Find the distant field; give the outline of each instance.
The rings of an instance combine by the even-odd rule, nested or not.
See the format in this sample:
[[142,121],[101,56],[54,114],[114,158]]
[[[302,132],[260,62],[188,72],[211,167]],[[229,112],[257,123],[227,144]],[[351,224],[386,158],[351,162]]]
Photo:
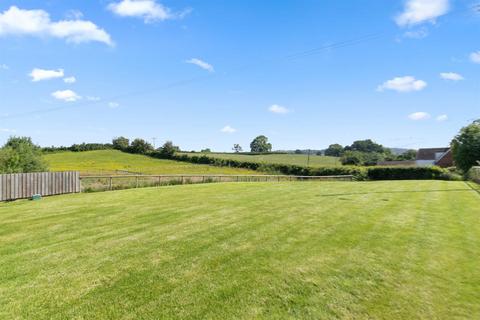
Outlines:
[[[230,153],[183,153],[190,156],[197,155],[205,155],[211,157],[226,159],[230,159],[242,161],[246,161],[262,163],[271,163],[295,165],[302,166],[306,166],[308,162],[308,156],[301,154],[279,154],[257,155],[240,154]],[[309,166],[313,167],[330,166],[334,166],[341,165],[339,158],[333,157],[324,156],[310,155]]]
[[44,159],[48,162],[50,171],[64,171],[71,170],[80,171],[82,175],[94,175],[119,174],[126,172],[144,174],[259,174],[259,172],[240,168],[217,167],[206,165],[192,164],[183,162],[168,160],[156,159],[141,155],[130,154],[114,150],[102,150],[98,151],[74,152],[62,152],[44,155]]
[[21,201],[0,204],[0,319],[480,319],[480,195],[463,182],[431,181],[226,183],[177,186],[49,197],[37,202]]

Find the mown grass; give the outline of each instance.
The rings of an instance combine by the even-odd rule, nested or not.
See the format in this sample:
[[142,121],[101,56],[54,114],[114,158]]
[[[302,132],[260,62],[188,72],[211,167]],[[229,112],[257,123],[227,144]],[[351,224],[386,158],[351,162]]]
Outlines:
[[184,162],[170,160],[156,159],[146,156],[126,153],[115,150],[101,150],[99,151],[73,152],[62,152],[49,154],[45,154],[44,158],[47,162],[51,171],[70,171],[68,170],[80,171],[82,175],[115,174],[129,173],[148,174],[259,174],[259,172],[240,168],[218,167],[206,165],[192,164]]
[[393,182],[363,182],[229,183],[178,186],[50,197],[38,202],[21,201],[0,204],[0,319],[345,319],[480,319],[480,195],[463,182],[429,181],[397,181]]
[[302,154],[272,154],[256,155],[229,153],[181,153],[191,156],[197,155],[198,156],[205,155],[209,157],[242,161],[261,163],[268,163],[283,164],[303,166],[307,166],[307,162],[310,167],[337,166],[341,165],[339,158],[326,156],[310,155],[310,159],[308,161],[308,155]]

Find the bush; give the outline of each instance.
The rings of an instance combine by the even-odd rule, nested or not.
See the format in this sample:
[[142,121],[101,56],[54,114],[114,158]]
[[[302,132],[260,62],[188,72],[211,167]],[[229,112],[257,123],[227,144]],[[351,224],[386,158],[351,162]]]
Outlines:
[[468,179],[478,183],[480,183],[480,167],[478,166],[474,167],[472,167],[468,172],[467,177]]
[[36,172],[47,171],[47,166],[41,156],[41,148],[32,143],[31,138],[25,137],[11,137],[0,151],[0,173],[15,173]]
[[431,166],[433,167],[376,167],[368,168],[367,172],[367,176],[369,180],[431,180],[436,179],[445,180],[449,180],[453,177],[448,171],[439,167]]
[[128,149],[128,150],[130,153],[141,154],[146,154],[153,151],[154,150],[153,146],[149,143],[142,139],[141,139],[138,138],[133,141]]

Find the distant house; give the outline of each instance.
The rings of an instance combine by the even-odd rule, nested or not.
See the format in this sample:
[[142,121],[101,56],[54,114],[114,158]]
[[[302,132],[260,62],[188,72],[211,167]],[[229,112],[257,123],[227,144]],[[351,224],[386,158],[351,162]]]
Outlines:
[[453,157],[450,147],[444,148],[431,148],[419,149],[417,153],[416,159],[415,161],[417,166],[432,166],[434,165],[442,167],[449,167],[453,166]]

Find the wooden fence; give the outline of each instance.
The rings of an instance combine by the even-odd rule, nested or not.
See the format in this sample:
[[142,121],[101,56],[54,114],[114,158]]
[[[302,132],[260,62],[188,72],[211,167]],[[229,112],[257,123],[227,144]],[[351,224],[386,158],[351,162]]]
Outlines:
[[105,176],[84,176],[80,177],[82,190],[86,192],[114,190],[144,187],[150,187],[179,184],[211,183],[216,182],[270,182],[293,181],[351,181],[355,178],[351,175],[329,176],[301,176],[279,175],[123,175]]
[[76,193],[81,191],[79,172],[73,171],[69,171],[65,172],[50,172],[32,173],[4,174],[0,175],[0,201],[14,200],[19,199],[29,198],[37,194],[44,196],[72,193]]

